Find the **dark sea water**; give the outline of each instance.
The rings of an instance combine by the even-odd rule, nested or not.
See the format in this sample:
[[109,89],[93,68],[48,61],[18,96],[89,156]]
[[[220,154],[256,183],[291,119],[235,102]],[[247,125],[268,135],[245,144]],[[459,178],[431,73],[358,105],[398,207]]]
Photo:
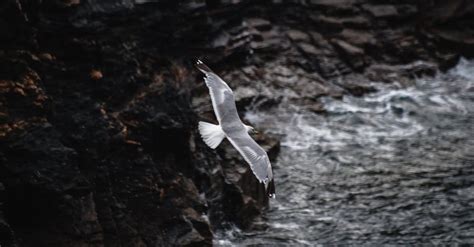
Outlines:
[[254,230],[244,231],[234,227],[219,230],[214,245],[219,246],[305,246],[336,244],[368,245],[393,244],[397,245],[474,243],[474,61],[461,60],[455,68],[434,78],[421,78],[413,81],[413,86],[405,87],[374,82],[379,91],[362,97],[345,96],[343,100],[323,98],[328,114],[320,115],[305,110],[297,105],[282,103],[277,107],[266,111],[249,111],[245,117],[260,130],[282,136],[282,149],[277,161],[273,164],[278,197],[272,201],[261,222],[257,222]]

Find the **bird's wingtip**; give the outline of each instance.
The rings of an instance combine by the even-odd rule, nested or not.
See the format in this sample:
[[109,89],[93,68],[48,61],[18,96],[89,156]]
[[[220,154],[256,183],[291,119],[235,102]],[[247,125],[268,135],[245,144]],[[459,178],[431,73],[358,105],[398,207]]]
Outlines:
[[267,192],[269,197],[273,199],[277,198],[276,197],[275,188],[274,180],[272,178],[269,182],[268,180],[268,184],[265,189],[266,189]]
[[201,71],[204,73],[209,73],[213,71],[205,64],[200,60],[198,59],[196,63],[196,67]]

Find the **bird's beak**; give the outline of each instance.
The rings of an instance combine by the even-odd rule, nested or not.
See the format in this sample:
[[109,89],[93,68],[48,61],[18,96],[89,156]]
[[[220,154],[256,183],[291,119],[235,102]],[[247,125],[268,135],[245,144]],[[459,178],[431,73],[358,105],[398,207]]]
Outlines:
[[254,128],[252,132],[254,133],[252,134],[260,134],[258,133],[260,132],[255,129]]

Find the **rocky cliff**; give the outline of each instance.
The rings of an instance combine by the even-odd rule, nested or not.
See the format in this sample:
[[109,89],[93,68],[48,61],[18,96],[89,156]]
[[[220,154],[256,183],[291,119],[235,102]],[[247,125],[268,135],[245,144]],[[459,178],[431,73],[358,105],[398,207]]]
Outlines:
[[[6,0],[0,4],[0,245],[5,246],[135,246],[212,245],[213,230],[224,222],[233,222],[243,227],[249,226],[265,206],[268,200],[239,155],[227,144],[213,152],[200,139],[196,129],[198,120],[214,121],[208,96],[200,74],[192,67],[196,58],[201,58],[223,76],[235,90],[239,108],[243,111],[250,106],[264,108],[276,105],[283,94],[317,112],[325,112],[318,98],[325,95],[338,98],[348,93],[358,95],[373,91],[367,79],[385,82],[426,74],[451,66],[460,54],[473,56],[473,4],[469,1],[371,1],[367,0],[247,1],[45,0]],[[274,158],[279,150],[277,138],[260,135],[258,139]]]

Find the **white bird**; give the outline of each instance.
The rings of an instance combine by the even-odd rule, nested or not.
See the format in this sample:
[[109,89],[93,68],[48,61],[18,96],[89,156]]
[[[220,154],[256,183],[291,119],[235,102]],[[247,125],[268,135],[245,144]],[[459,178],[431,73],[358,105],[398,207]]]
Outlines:
[[270,197],[275,197],[274,191],[272,167],[266,152],[251,137],[248,133],[254,131],[254,127],[243,124],[238,114],[234,98],[233,92],[227,84],[206,65],[202,61],[198,60],[196,66],[199,70],[205,74],[204,80],[209,90],[214,111],[219,125],[199,121],[199,131],[203,140],[210,148],[215,149],[221,143],[224,138],[227,138],[243,157],[260,183],[263,183]]

